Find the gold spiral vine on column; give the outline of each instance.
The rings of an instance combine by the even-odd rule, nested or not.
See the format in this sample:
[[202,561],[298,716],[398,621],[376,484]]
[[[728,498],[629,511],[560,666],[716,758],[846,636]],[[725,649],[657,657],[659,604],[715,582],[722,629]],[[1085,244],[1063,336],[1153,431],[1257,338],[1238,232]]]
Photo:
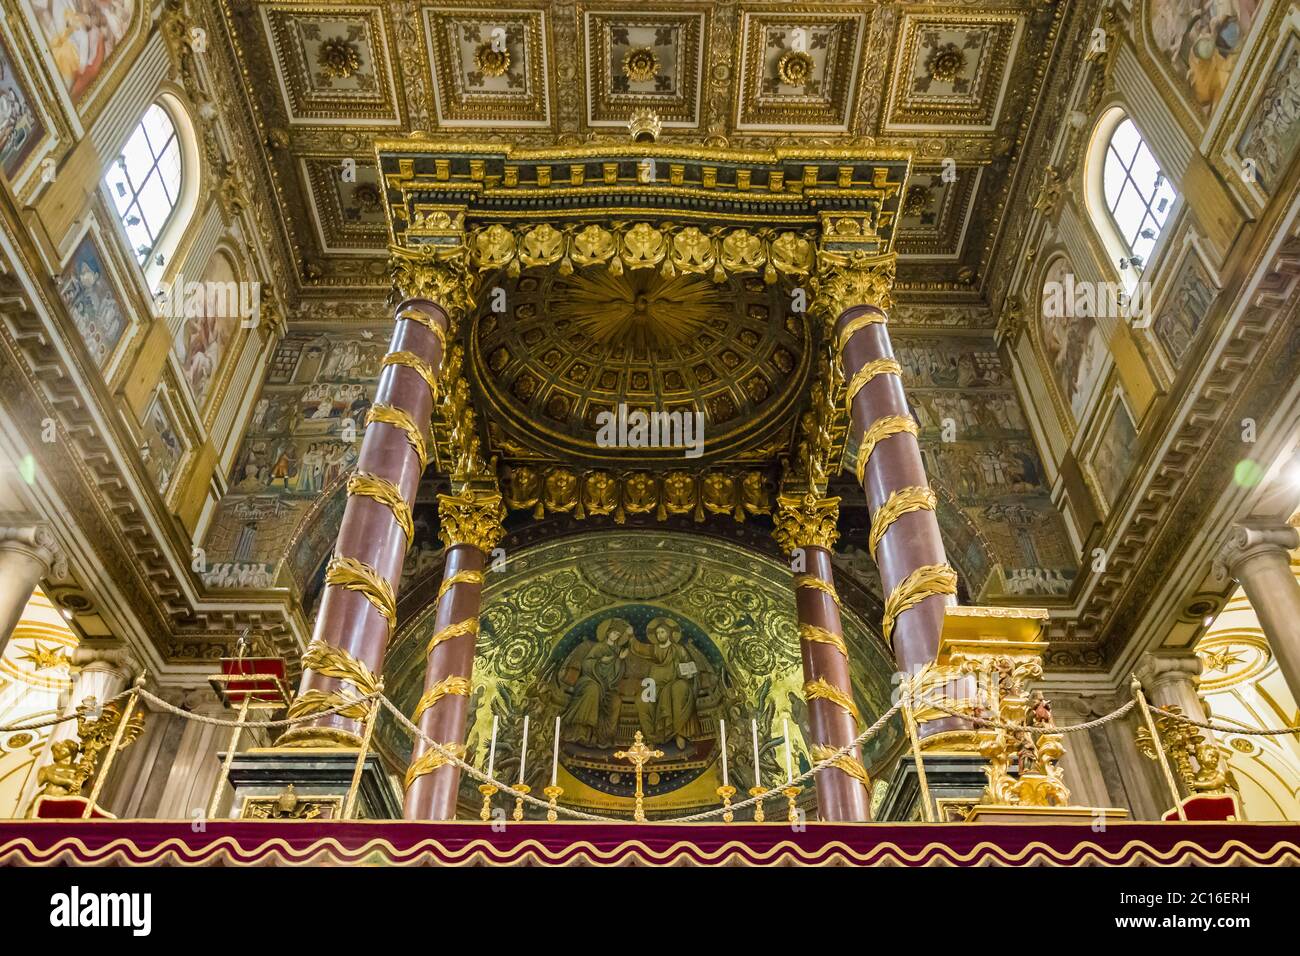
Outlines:
[[[348,700],[339,693],[310,689],[299,693],[289,707],[286,715],[288,719],[294,720],[314,714],[321,711],[337,708]],[[355,720],[363,720],[369,712],[370,705],[362,700],[336,711],[339,716]]]
[[794,577],[794,585],[795,589],[806,588],[821,591],[833,600],[837,607],[842,608],[841,600],[833,584],[810,574],[799,574]]
[[811,748],[810,755],[814,763],[820,763],[834,757],[831,761],[831,766],[842,771],[855,779],[864,787],[870,788],[870,778],[865,768],[859,761],[848,754],[843,754],[838,757],[834,756],[840,748],[821,744],[814,744]]
[[396,602],[392,587],[373,567],[354,558],[335,555],[330,561],[326,571],[325,583],[361,593],[386,620],[390,636],[396,624]]
[[[449,763],[449,758],[441,751],[431,747],[409,765],[405,777],[405,786],[408,790],[418,777],[432,772]],[[467,749],[463,744],[451,742],[440,744],[444,750],[463,760]]]
[[418,722],[422,714],[440,700],[449,695],[469,697],[471,686],[468,678],[458,675],[449,675],[436,683],[423,694],[418,703],[412,716],[412,722]]
[[428,316],[421,310],[413,308],[407,308],[398,312],[396,319],[416,322],[429,330],[439,341],[445,352],[446,346],[446,335],[442,326]]
[[935,595],[955,595],[957,590],[957,574],[950,565],[923,565],[915,569],[892,590],[886,602],[883,619],[883,636],[892,647],[892,632],[897,619],[903,612],[915,606],[928,597]]
[[937,506],[937,497],[929,487],[910,486],[892,491],[873,517],[869,541],[869,549],[871,556],[875,561],[878,544],[893,523],[904,514],[925,510],[934,511]]
[[861,721],[860,713],[855,703],[846,693],[823,678],[815,679],[804,684],[804,695],[807,700],[818,699],[825,700],[840,707],[852,716],[856,723]]
[[429,388],[431,399],[436,403],[438,395],[437,375],[432,365],[413,352],[402,350],[386,354],[381,362],[385,366],[400,366],[409,368],[419,374]]
[[413,542],[414,531],[411,507],[394,484],[386,478],[361,471],[357,471],[349,477],[347,484],[347,494],[367,497],[389,508],[395,520],[405,535],[408,549]]
[[302,662],[304,669],[308,669],[322,676],[352,683],[364,695],[374,694],[378,687],[378,680],[364,663],[343,649],[332,646],[317,638],[309,644],[303,655]]
[[846,407],[851,410],[853,401],[864,386],[878,376],[884,374],[892,374],[901,376],[902,370],[900,364],[893,358],[876,358],[866,363],[852,376],[846,389]]
[[453,587],[458,584],[465,584],[482,585],[485,581],[483,572],[475,570],[460,570],[443,579],[436,596],[435,603],[440,600]]
[[381,423],[397,428],[404,432],[409,445],[416,452],[422,473],[428,465],[428,454],[426,444],[423,434],[407,411],[384,403],[377,403],[371,406],[366,418],[366,424]]
[[873,310],[855,317],[847,323],[838,335],[837,344],[837,351],[841,354],[851,338],[859,331],[871,325],[887,323],[887,318],[883,312],[878,312]]
[[426,648],[426,656],[431,653],[441,643],[467,635],[476,636],[479,629],[479,621],[477,617],[470,617],[447,626],[433,635]]
[[813,624],[801,623],[799,627],[801,639],[817,643],[827,644],[835,648],[847,659],[849,655],[846,643],[842,636]]
[[905,433],[915,436],[919,435],[919,426],[911,416],[888,415],[875,420],[864,432],[858,450],[856,460],[856,476],[859,483],[863,482],[867,463],[877,444],[886,438]]

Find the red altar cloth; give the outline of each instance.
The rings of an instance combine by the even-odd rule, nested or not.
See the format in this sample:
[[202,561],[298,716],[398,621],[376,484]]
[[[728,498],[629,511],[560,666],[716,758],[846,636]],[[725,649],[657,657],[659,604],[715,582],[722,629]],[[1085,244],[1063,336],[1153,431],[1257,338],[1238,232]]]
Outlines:
[[1088,825],[990,824],[809,824],[800,832],[785,824],[683,825],[513,822],[497,833],[486,823],[238,821],[210,822],[197,834],[189,821],[122,820],[106,821],[0,821],[0,864],[11,865],[348,865],[796,865],[1080,865],[1300,865],[1300,823],[1114,823],[1097,833]]

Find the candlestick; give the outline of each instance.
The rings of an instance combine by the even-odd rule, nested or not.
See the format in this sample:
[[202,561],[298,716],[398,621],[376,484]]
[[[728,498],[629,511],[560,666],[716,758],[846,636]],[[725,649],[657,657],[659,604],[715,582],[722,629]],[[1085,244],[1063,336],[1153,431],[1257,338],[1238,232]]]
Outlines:
[[558,714],[555,718],[555,727],[553,749],[553,760],[550,787],[555,788],[557,784],[558,760],[560,737],[560,724],[561,718]]
[[788,811],[787,818],[790,823],[797,822],[796,798],[801,792],[803,788],[796,786],[788,786],[781,791],[786,796],[788,804]]
[[493,721],[487,771],[487,776],[492,778],[493,774],[496,747],[498,730],[498,717],[494,714]]
[[717,788],[716,793],[723,802],[724,812],[722,816],[724,823],[732,823],[734,819],[734,814],[731,808],[731,798],[736,794],[736,787],[724,785]]
[[557,805],[558,797],[563,794],[563,788],[553,784],[547,787],[543,790],[549,801],[549,806],[547,812],[547,818],[548,822],[556,822],[557,818]]
[[[760,800],[754,804],[754,822],[762,824],[765,820],[763,802]],[[750,787],[748,792],[751,797],[759,797],[767,793],[767,789],[760,786]]]
[[527,751],[527,745],[529,721],[529,717],[525,715],[523,723],[520,757],[519,784],[523,784],[525,779],[525,770]]
[[490,820],[492,811],[491,804],[491,799],[494,794],[498,792],[498,788],[490,783],[480,784],[478,789],[483,796],[483,802],[480,814],[480,819],[485,822]]
[[783,734],[785,738],[786,746],[786,759],[787,783],[792,784],[793,775],[792,772],[792,743],[789,732],[788,718],[783,718]]
[[753,751],[754,773],[754,782],[756,788],[761,788],[761,775],[759,759],[759,751],[756,720],[752,719],[751,724]]
[[[523,807],[524,803],[523,796],[517,796],[515,806],[512,815],[512,819],[517,822],[522,820],[524,815],[524,811]],[[530,786],[519,782],[514,789],[520,794],[528,794],[530,791]]]
[[722,769],[723,785],[725,787],[729,785],[728,774],[726,736],[726,728],[725,717],[720,720],[720,738]]

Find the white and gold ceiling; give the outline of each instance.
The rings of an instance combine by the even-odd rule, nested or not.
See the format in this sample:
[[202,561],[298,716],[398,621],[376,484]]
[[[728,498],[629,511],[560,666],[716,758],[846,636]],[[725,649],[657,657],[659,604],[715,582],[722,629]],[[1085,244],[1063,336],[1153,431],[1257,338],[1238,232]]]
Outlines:
[[627,120],[635,109],[654,109],[664,125],[661,140],[743,148],[795,143],[908,149],[915,161],[898,233],[900,287],[930,292],[978,287],[988,263],[1019,144],[1024,141],[1063,5],[1034,0],[911,4],[835,3],[445,2],[238,2],[223,0],[225,22],[247,77],[248,98],[268,148],[279,209],[302,269],[303,291],[382,288],[387,233],[375,175],[373,141],[417,130],[437,139],[539,146],[627,140]]

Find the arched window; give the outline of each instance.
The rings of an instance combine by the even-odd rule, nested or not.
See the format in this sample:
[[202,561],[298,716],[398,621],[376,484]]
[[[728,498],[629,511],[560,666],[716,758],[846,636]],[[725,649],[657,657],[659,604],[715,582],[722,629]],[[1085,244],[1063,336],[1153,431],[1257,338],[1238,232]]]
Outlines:
[[160,238],[173,215],[181,196],[183,181],[182,145],[171,115],[161,104],[154,103],[148,109],[116,159],[109,165],[105,181],[136,258],[142,267],[147,266],[158,247]]
[[1127,285],[1133,286],[1146,266],[1177,201],[1177,193],[1135,125],[1120,109],[1107,112],[1098,126],[1091,164],[1094,171],[1090,177],[1089,189],[1095,219]]

